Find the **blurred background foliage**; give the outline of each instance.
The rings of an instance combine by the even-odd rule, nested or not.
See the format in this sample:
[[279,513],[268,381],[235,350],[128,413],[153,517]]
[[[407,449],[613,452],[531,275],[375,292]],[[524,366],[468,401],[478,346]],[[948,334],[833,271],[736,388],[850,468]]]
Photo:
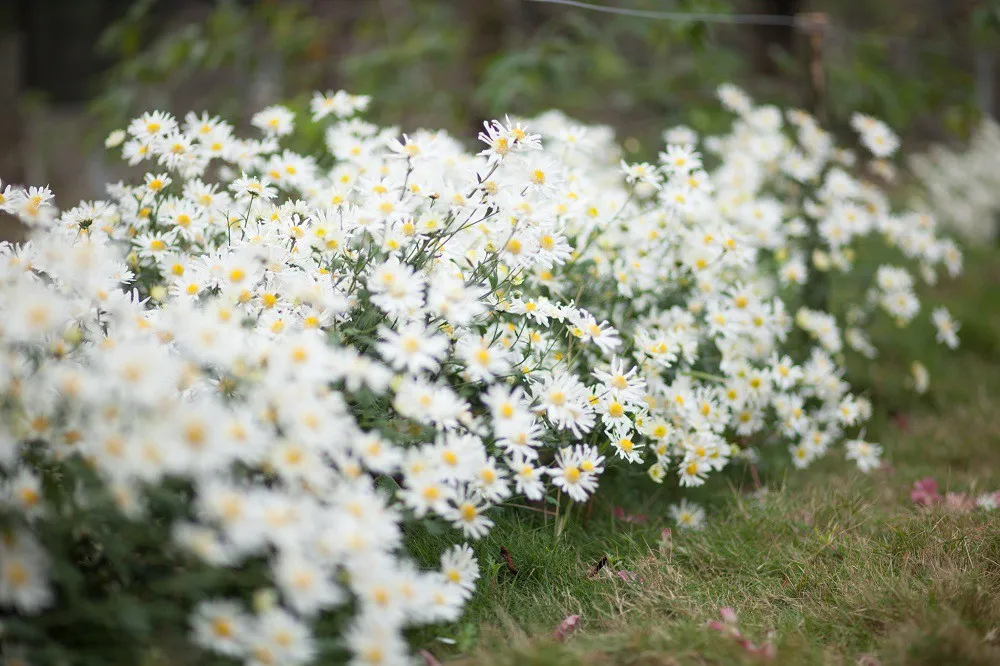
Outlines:
[[[637,18],[524,0],[375,0],[367,2],[308,2],[304,0],[241,2],[221,0],[192,19],[163,31],[156,0],[139,0],[101,36],[100,50],[116,63],[109,72],[93,107],[113,125],[152,105],[171,107],[171,94],[194,80],[220,74],[223,84],[205,88],[201,106],[217,109],[229,117],[242,117],[261,104],[280,100],[301,103],[312,89],[343,88],[376,96],[375,119],[387,124],[440,126],[469,133],[482,119],[507,113],[532,114],[555,106],[588,121],[609,122],[645,138],[670,123],[687,122],[702,130],[714,129],[720,121],[711,98],[718,83],[735,80],[762,98],[795,106],[807,103],[806,47],[796,28]],[[833,26],[825,41],[823,60],[829,83],[828,110],[832,123],[841,125],[854,109],[876,114],[903,131],[965,133],[975,118],[975,49],[995,47],[997,8],[983,3],[947,2],[762,1],[704,0],[604,0],[605,5],[654,10],[714,13],[756,12],[791,16],[804,11],[827,11]]]
[[[703,132],[721,129],[727,121],[713,98],[716,86],[725,81],[737,82],[759,100],[809,108],[808,41],[796,27],[647,19],[527,0],[50,0],[26,3],[17,19],[28,58],[24,69],[44,76],[27,76],[21,95],[35,105],[80,103],[91,122],[73,139],[96,153],[106,133],[146,109],[211,110],[239,124],[264,105],[280,102],[302,112],[313,90],[341,89],[374,95],[371,119],[402,128],[441,127],[471,139],[483,119],[510,114],[530,115],[556,107],[585,122],[612,124],[637,158],[654,155],[662,128],[684,122]],[[827,13],[831,27],[825,34],[821,59],[828,86],[822,105],[833,129],[844,129],[851,112],[859,110],[884,118],[913,144],[966,136],[984,111],[993,110],[999,76],[993,63],[1000,40],[1000,0],[593,0],[605,6],[664,11],[731,14],[758,13],[791,17],[816,10]],[[62,19],[78,29],[66,38],[80,43],[81,48],[46,49],[32,34]],[[68,54],[73,60],[64,64],[31,62]]]

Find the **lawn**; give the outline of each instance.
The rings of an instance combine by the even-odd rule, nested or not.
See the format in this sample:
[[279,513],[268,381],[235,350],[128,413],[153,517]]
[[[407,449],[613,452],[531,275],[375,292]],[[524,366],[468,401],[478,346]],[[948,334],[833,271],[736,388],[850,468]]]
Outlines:
[[[497,517],[497,527],[476,546],[483,574],[477,594],[459,624],[419,631],[413,637],[428,653],[425,659],[471,664],[726,664],[762,661],[730,636],[707,626],[725,606],[735,610],[741,635],[756,644],[773,642],[775,664],[1000,664],[1000,511],[964,512],[941,505],[930,508],[914,505],[909,493],[916,480],[933,475],[942,490],[977,494],[1000,489],[1000,268],[996,253],[983,251],[968,257],[965,276],[931,289],[933,301],[944,302],[962,323],[963,346],[955,353],[933,343],[932,325],[916,326],[898,343],[886,345],[892,324],[875,337],[884,353],[875,362],[851,361],[851,380],[874,400],[877,411],[867,435],[885,446],[886,466],[864,477],[836,450],[803,473],[775,465],[755,469],[760,487],[747,467],[719,481],[730,490],[706,490],[707,526],[700,532],[678,530],[668,518],[671,488],[657,488],[644,478],[612,478],[590,508],[580,507],[558,539],[553,518],[536,509],[508,508]],[[930,393],[918,398],[905,386],[913,354],[925,361],[932,374]],[[431,562],[440,546],[432,536],[418,535],[410,540],[416,557]],[[562,619],[579,614],[578,624],[560,641],[554,634]],[[513,569],[500,551],[508,551]],[[603,557],[608,563],[594,574]]]

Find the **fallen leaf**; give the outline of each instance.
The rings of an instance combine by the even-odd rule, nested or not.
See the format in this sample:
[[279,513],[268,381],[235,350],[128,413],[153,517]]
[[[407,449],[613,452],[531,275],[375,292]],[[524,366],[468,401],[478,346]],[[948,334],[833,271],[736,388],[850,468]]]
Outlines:
[[606,556],[602,556],[602,558],[595,564],[589,568],[587,574],[587,578],[592,578],[596,575],[607,565],[608,561]]
[[501,555],[506,563],[508,569],[511,573],[516,574],[519,572],[510,553],[505,547],[501,546],[500,551]]

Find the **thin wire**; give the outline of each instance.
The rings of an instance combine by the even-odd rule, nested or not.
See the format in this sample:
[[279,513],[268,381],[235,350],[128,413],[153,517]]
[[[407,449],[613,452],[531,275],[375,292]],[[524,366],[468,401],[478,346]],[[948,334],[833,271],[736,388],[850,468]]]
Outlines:
[[768,25],[779,26],[796,26],[800,22],[794,17],[778,15],[748,14],[697,13],[677,12],[669,12],[624,8],[597,5],[576,0],[528,0],[535,2],[570,6],[600,12],[644,18],[657,19],[687,20],[697,22]]
[[[562,5],[611,14],[653,19],[674,20],[727,24],[744,24],[782,26],[804,29],[812,27],[810,20],[799,16],[751,14],[696,13],[657,11],[615,7],[588,3],[577,0],[525,0],[540,3]],[[893,43],[907,44],[921,52],[940,54],[951,53],[947,43],[919,37],[882,35],[855,31],[827,23],[821,29],[853,41],[865,41],[887,46]]]

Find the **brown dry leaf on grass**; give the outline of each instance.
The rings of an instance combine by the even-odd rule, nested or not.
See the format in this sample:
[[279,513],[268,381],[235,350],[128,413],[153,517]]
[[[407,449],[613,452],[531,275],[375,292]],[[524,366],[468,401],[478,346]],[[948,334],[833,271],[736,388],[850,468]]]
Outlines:
[[606,556],[602,556],[599,561],[590,567],[587,572],[587,578],[592,578],[598,574],[608,563],[608,559]]
[[509,571],[513,574],[518,574],[518,569],[510,553],[506,547],[501,546],[500,551],[501,555],[505,562]]

